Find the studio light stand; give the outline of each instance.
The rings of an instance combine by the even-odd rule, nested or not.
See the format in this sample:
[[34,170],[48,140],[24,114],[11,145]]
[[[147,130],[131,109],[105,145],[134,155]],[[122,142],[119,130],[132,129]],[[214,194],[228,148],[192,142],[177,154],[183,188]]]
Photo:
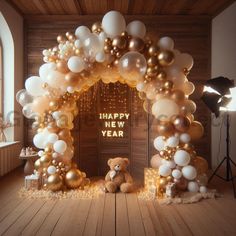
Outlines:
[[[209,183],[213,178],[215,176],[216,176],[223,180],[228,182],[231,181],[232,183],[234,195],[234,198],[236,198],[236,191],[234,183],[234,179],[236,176],[233,176],[232,165],[236,167],[236,163],[230,158],[230,146],[229,148],[230,143],[230,139],[229,132],[230,125],[229,118],[230,120],[229,114],[227,111],[226,116],[226,155],[222,160],[213,173],[210,177],[209,179]],[[220,168],[226,161],[226,177],[223,177],[217,174],[217,173]]]

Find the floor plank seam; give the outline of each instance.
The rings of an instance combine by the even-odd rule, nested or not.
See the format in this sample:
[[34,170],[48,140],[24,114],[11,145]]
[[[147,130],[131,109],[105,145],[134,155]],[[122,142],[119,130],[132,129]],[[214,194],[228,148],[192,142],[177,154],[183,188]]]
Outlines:
[[[127,199],[127,194],[125,194],[126,204],[127,208],[126,206],[127,212],[127,216],[129,216],[128,204]],[[129,235],[131,235],[130,224],[129,217],[127,217],[129,228]]]
[[88,219],[90,210],[91,210],[92,205],[92,201],[91,199],[90,204],[87,216],[86,217],[84,227],[82,233],[83,236],[85,231],[86,225],[86,223]]
[[[145,235],[147,235],[148,236],[146,232],[145,226],[143,220],[140,206],[140,201],[139,203],[138,197],[137,199],[138,204],[138,208],[141,216],[143,228],[144,228]],[[136,194],[136,198],[137,196]]]

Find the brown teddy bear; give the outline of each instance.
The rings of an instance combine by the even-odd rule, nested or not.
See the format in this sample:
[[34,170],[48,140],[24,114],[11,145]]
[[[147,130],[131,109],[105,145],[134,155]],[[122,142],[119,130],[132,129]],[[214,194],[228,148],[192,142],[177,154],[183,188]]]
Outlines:
[[126,193],[132,192],[134,189],[134,185],[133,180],[131,176],[127,170],[127,166],[129,165],[129,160],[126,158],[117,157],[115,158],[109,159],[107,163],[109,164],[110,170],[105,177],[105,190],[109,192],[110,193],[115,193],[119,188],[121,192]]

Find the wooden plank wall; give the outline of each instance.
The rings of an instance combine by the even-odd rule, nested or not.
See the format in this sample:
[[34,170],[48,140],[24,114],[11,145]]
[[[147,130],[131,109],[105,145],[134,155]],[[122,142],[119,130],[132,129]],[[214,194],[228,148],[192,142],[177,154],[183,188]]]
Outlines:
[[[188,77],[196,86],[196,91],[191,97],[197,104],[197,111],[195,115],[196,119],[202,122],[205,128],[205,132],[204,136],[196,145],[198,153],[206,158],[210,164],[211,152],[211,127],[210,114],[200,99],[201,89],[205,79],[210,79],[211,54],[211,21],[210,17],[204,16],[127,16],[127,22],[136,19],[142,20],[146,25],[148,33],[152,39],[156,39],[162,36],[169,36],[174,39],[176,48],[183,52],[189,53],[193,56],[195,64]],[[26,72],[25,70],[26,77],[33,75],[38,74],[38,69],[42,62],[42,56],[41,51],[46,48],[56,45],[56,39],[57,35],[66,33],[68,31],[72,32],[80,25],[85,25],[90,26],[95,22],[103,18],[100,16],[49,16],[39,17],[35,16],[34,18],[25,20],[25,37],[26,43],[25,54]],[[140,118],[140,127],[131,126],[131,136],[132,142],[130,150],[132,167],[132,172],[140,176],[143,174],[143,167],[147,166],[151,157],[155,152],[151,141],[156,137],[155,125],[152,121],[152,117],[145,114],[140,116],[140,112],[136,115],[132,115],[131,123]],[[32,143],[32,133],[29,127],[25,132],[27,142]],[[142,111],[142,103],[140,102],[138,110]],[[82,153],[86,153],[86,147],[80,147],[85,149]],[[148,127],[149,133],[146,132],[148,123],[150,127]],[[136,95],[132,94],[131,99]],[[84,137],[86,141],[86,134]]]

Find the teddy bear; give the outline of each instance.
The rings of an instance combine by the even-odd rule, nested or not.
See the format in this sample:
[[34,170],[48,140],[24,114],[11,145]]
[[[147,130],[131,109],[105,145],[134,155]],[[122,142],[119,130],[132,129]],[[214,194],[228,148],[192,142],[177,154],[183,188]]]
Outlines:
[[114,193],[120,189],[121,192],[126,193],[132,192],[134,189],[134,184],[133,180],[131,176],[127,170],[127,168],[129,164],[129,160],[126,158],[119,157],[115,157],[108,160],[107,164],[109,165],[110,169],[110,170],[105,177],[105,191],[109,192],[110,193]]

